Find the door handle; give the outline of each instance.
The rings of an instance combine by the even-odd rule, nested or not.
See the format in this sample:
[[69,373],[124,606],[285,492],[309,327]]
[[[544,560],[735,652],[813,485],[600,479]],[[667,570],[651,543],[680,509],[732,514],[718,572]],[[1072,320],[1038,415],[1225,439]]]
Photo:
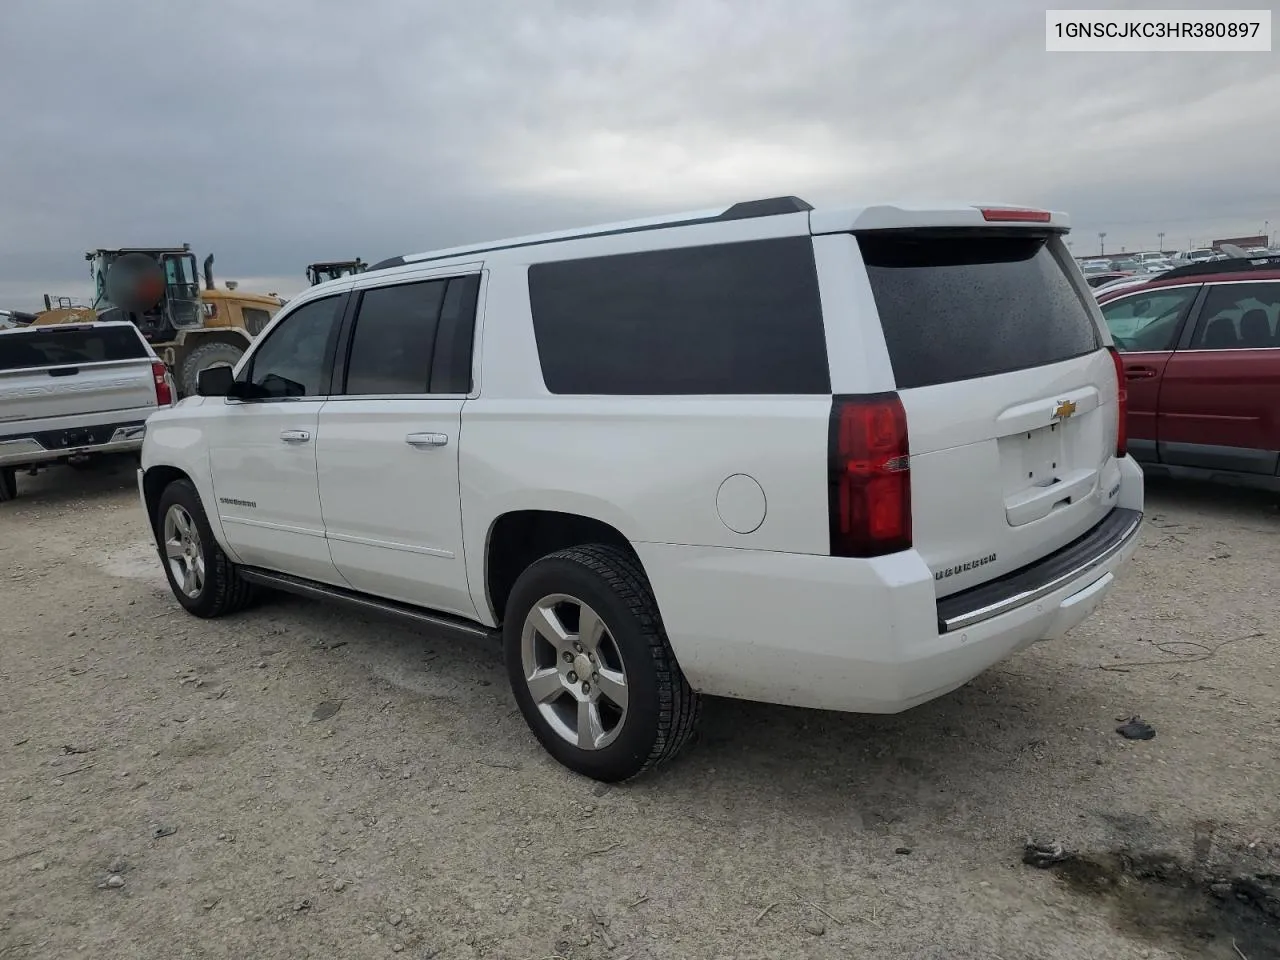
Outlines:
[[285,430],[280,433],[280,439],[287,443],[300,443],[309,441],[311,438],[310,432],[303,430]]
[[448,441],[447,435],[442,433],[411,433],[405,437],[405,442],[411,446],[418,448],[431,447],[437,447],[446,445]]
[[1131,367],[1126,369],[1125,373],[1126,379],[1133,380],[1154,378],[1156,375],[1156,369],[1148,367]]

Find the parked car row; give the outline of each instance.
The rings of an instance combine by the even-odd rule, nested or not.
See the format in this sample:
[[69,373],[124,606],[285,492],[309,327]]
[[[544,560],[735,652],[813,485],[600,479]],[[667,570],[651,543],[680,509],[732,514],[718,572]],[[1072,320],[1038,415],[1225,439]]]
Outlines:
[[[1149,251],[1123,255],[1115,258],[1092,258],[1079,261],[1082,271],[1089,277],[1108,272],[1123,272],[1133,274],[1153,274],[1189,264],[1232,259],[1232,254],[1211,248],[1201,248],[1169,254]],[[1256,258],[1280,255],[1280,248],[1253,247],[1241,252],[1245,257]]]
[[1133,257],[1126,257],[1113,260],[1095,260],[1082,262],[1081,267],[1090,286],[1097,288],[1108,282],[1136,275],[1158,275],[1174,267],[1174,262],[1160,255],[1139,254]]
[[1113,282],[1129,279],[1132,275],[1130,272],[1108,270],[1094,273],[1086,272],[1085,276],[1087,284],[1092,288],[1099,289]]

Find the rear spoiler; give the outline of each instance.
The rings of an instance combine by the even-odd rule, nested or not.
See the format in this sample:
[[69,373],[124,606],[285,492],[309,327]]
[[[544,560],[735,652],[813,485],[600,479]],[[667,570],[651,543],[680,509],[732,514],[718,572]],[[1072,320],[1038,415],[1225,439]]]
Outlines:
[[1015,228],[1026,228],[1041,232],[1066,233],[1070,228],[1069,217],[1064,213],[1035,208],[998,204],[961,205],[942,207],[911,207],[893,204],[849,209],[815,210],[810,213],[810,228],[814,235],[881,230]]

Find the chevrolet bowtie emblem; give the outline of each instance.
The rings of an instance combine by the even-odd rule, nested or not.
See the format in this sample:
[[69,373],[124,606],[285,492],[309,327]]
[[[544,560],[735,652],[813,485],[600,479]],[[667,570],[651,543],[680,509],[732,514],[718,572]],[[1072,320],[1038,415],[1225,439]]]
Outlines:
[[1066,419],[1073,415],[1077,408],[1076,402],[1065,400],[1059,402],[1054,412],[1053,416],[1057,419]]

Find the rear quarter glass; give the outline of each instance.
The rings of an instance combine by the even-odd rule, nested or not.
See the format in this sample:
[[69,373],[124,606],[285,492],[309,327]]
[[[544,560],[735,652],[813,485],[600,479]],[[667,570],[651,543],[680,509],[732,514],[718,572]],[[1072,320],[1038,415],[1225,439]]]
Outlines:
[[545,384],[551,393],[598,395],[740,395],[829,394],[830,378],[812,239],[806,236],[691,247],[533,264],[528,277],[534,331]]
[[1103,345],[1088,307],[1071,281],[1050,236],[992,231],[884,231],[857,235],[899,390],[984,377],[1051,364],[1097,351]]

